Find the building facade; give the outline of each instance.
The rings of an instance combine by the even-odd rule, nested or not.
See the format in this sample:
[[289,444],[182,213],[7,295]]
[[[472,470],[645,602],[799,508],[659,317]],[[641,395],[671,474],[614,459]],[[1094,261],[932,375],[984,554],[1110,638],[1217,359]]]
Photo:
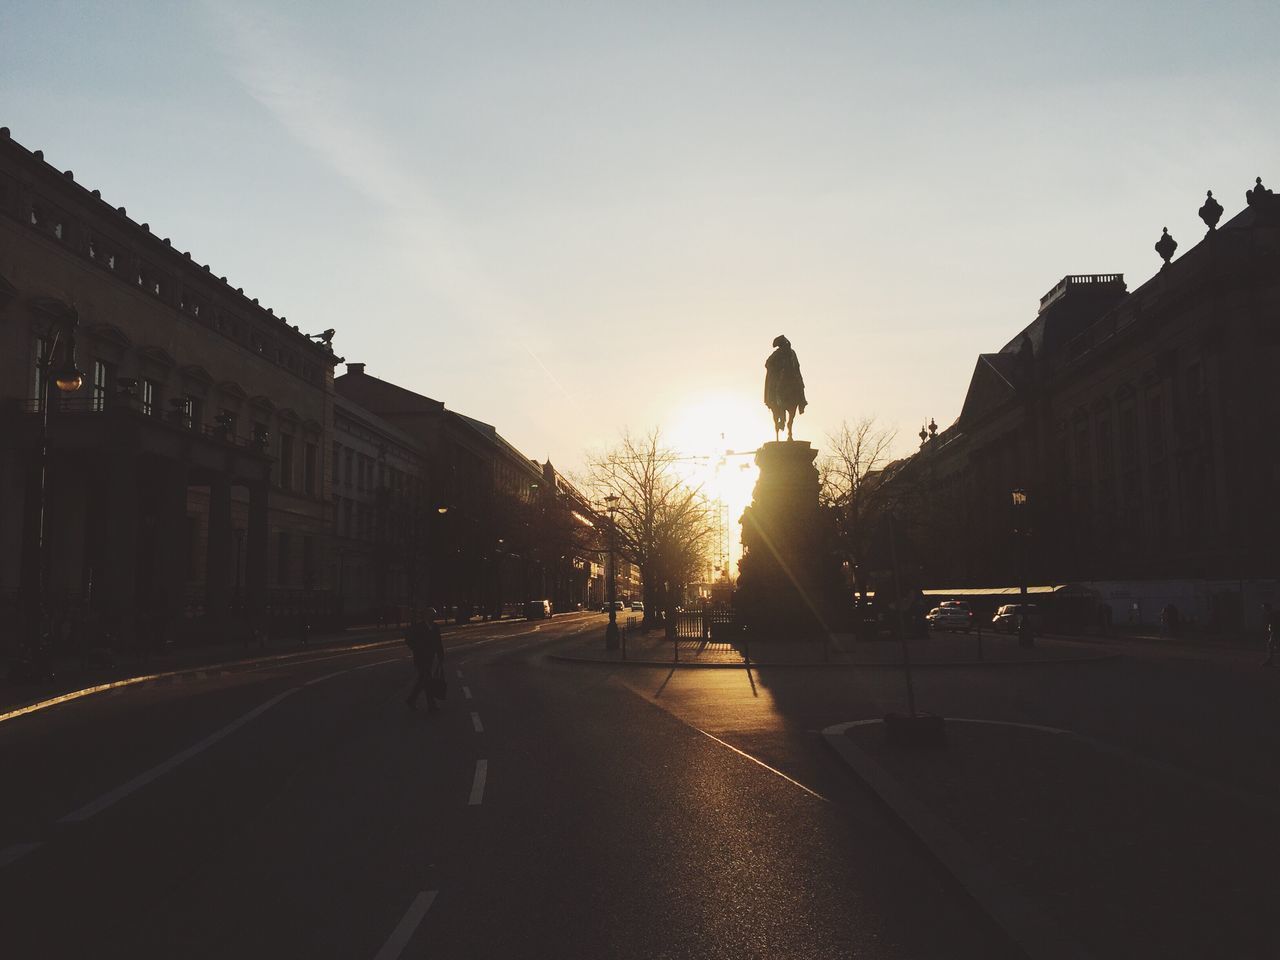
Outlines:
[[[14,631],[29,639],[37,628],[40,602],[58,618],[38,626],[82,643],[153,644],[205,624],[223,625],[235,610],[268,612],[330,593],[326,552],[331,521],[326,439],[332,428],[332,352],[162,238],[53,166],[0,130],[0,583]],[[84,381],[79,391],[65,393],[47,384],[40,363],[65,364],[72,344]]]
[[1209,231],[1177,259],[1163,236],[1156,246],[1166,265],[1131,292],[1120,274],[1068,275],[1043,296],[1037,318],[1000,350],[978,357],[959,418],[942,432],[923,431],[920,452],[886,471],[883,492],[907,514],[927,584],[939,587],[1073,582],[1200,581],[1206,585],[1200,614],[1226,627],[1253,618],[1251,583],[1271,583],[1278,573],[1275,544],[1280,533],[1280,447],[1266,439],[1260,428],[1280,412],[1271,378],[1280,361],[1280,206],[1260,181],[1247,192],[1245,208],[1220,227],[1212,197],[1201,211]]
[[341,395],[334,397],[334,428],[331,448],[335,585],[343,619],[365,622],[405,620],[413,607],[426,603],[428,541],[432,509],[427,500],[427,455],[419,441]]

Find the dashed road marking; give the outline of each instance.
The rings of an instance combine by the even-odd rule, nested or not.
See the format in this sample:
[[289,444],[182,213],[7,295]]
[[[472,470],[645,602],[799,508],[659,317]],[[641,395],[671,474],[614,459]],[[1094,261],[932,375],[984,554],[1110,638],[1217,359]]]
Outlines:
[[456,674],[458,678],[462,678],[463,677],[463,673],[461,669],[456,670]]
[[397,960],[402,954],[409,941],[430,908],[438,892],[433,890],[418,893],[402,918],[376,955],[374,960]]
[[472,693],[469,687],[464,685],[462,689],[465,699],[472,699]]
[[481,805],[487,778],[487,771],[488,761],[485,759],[476,760],[476,765],[472,788],[470,797],[468,801],[469,805]]
[[301,688],[293,687],[281,693],[250,711],[226,726],[160,764],[108,792],[86,805],[61,818],[59,822],[66,823],[83,821],[111,806],[223,739]]
[[479,714],[476,712],[472,712],[471,717],[474,729],[476,733],[482,733],[484,730]]

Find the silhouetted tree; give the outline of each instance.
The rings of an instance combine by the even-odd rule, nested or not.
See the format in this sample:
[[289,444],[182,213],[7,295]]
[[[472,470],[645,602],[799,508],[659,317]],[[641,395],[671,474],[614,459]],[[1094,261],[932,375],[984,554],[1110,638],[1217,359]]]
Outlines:
[[659,610],[665,615],[671,614],[682,587],[702,570],[714,542],[716,527],[714,509],[700,491],[678,475],[679,455],[662,445],[660,432],[655,428],[639,438],[625,431],[618,446],[600,455],[590,457],[584,485],[603,510],[607,496],[616,496],[616,548],[619,556],[639,567],[643,586],[646,626],[654,624]]
[[882,469],[888,463],[890,450],[896,437],[896,431],[880,427],[874,417],[865,417],[852,424],[843,420],[838,431],[827,436],[830,452],[819,460],[820,496],[824,504],[835,509],[839,519],[840,531],[851,560],[856,564],[864,563],[869,552],[876,519],[882,505],[878,493]]

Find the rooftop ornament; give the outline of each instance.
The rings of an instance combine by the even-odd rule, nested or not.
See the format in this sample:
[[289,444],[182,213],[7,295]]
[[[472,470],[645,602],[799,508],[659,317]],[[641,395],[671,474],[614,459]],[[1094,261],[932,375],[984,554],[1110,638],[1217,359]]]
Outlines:
[[1167,267],[1178,246],[1177,242],[1168,232],[1167,227],[1165,227],[1161,237],[1158,242],[1154,245],[1154,248],[1164,261],[1162,268]]
[[1270,197],[1274,191],[1264,187],[1260,177],[1256,177],[1255,186],[1252,190],[1246,190],[1246,200],[1248,205],[1252,206],[1256,204],[1261,203],[1264,197]]
[[1207,199],[1198,211],[1199,215],[1208,227],[1209,232],[1215,231],[1223,213],[1223,207],[1213,197],[1211,190],[1207,192]]

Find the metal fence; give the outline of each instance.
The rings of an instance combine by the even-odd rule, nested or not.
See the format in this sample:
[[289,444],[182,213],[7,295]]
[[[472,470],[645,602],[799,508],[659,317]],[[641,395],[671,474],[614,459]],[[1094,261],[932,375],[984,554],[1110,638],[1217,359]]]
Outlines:
[[676,638],[710,641],[730,642],[735,624],[732,608],[724,607],[710,607],[706,609],[679,611],[674,614],[674,631]]

